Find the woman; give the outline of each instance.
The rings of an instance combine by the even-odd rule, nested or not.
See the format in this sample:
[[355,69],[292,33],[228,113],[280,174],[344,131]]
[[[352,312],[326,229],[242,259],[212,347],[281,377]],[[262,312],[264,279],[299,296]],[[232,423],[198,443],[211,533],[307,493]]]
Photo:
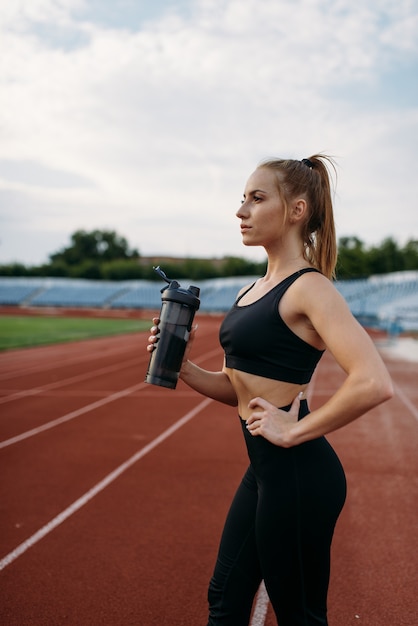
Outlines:
[[[266,275],[242,290],[220,328],[220,340],[225,352],[224,366],[220,372],[207,372],[185,358],[180,375],[183,381],[202,394],[227,404],[237,406],[250,460],[250,465],[233,500],[225,525],[215,569],[209,588],[209,626],[248,626],[254,597],[262,578],[280,626],[303,626],[326,625],[331,541],[336,521],[344,503],[346,490],[345,476],[339,460],[324,436],[352,421],[392,396],[392,386],[387,370],[367,334],[352,316],[345,302],[331,282],[336,262],[336,244],[328,165],[333,162],[323,154],[301,160],[270,160],[262,163],[249,178],[238,214],[244,246],[264,246],[268,257]],[[346,374],[345,383],[319,408],[310,412],[306,398],[306,390],[314,370],[325,349],[330,351]],[[152,350],[158,338],[158,319],[154,319],[148,350]]]

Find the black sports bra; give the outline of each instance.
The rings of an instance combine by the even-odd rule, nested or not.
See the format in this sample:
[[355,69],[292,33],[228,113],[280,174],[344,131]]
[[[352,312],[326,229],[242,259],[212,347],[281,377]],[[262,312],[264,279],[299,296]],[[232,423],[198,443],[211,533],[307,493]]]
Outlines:
[[298,277],[305,273],[318,270],[311,268],[305,268],[286,278],[258,300],[248,305],[237,306],[242,297],[252,289],[253,285],[239,297],[225,317],[220,328],[220,341],[225,353],[227,367],[272,379],[299,384],[308,383],[324,351],[315,348],[299,337],[286,325],[279,313],[279,302],[286,291]]

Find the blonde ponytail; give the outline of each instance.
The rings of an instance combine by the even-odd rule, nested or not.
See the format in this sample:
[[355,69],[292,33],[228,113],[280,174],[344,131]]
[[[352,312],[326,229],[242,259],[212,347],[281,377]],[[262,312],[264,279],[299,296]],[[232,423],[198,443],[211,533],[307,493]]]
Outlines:
[[330,279],[335,278],[335,268],[337,260],[337,245],[333,212],[329,166],[336,173],[335,164],[331,158],[322,154],[316,154],[300,161],[279,159],[262,162],[259,167],[265,167],[273,170],[278,174],[279,192],[286,207],[290,200],[300,195],[305,195],[308,207],[308,217],[303,226],[302,233],[304,248],[304,259]]

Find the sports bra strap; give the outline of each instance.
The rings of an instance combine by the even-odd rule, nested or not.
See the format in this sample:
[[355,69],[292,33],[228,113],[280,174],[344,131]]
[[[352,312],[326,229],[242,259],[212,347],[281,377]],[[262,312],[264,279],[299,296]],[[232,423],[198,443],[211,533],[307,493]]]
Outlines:
[[256,283],[256,281],[250,285],[236,300],[235,303],[236,304],[254,287]]
[[[272,289],[273,290],[277,289],[280,286],[284,286],[285,288],[283,292],[287,290],[287,288],[291,286],[299,276],[305,273],[312,272],[316,272],[320,273],[318,269],[311,267],[307,267],[309,268],[304,268],[290,275],[275,285]],[[237,305],[242,298],[254,287],[257,281],[256,281],[250,285],[236,300],[234,304]]]

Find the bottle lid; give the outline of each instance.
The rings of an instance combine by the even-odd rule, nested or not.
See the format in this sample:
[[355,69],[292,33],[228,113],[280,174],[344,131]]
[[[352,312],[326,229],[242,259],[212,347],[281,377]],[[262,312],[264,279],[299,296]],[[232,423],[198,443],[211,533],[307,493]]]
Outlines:
[[175,280],[170,280],[159,266],[153,268],[157,273],[168,285],[161,289],[163,301],[171,301],[187,305],[197,310],[200,305],[199,294],[200,296],[200,288],[196,286],[190,286],[187,290],[181,287],[179,283]]
[[172,281],[168,287],[163,290],[162,295],[162,301],[171,301],[187,305],[197,310],[200,305],[199,294],[200,296],[200,289],[195,286],[190,286],[187,290],[181,287],[177,281]]

